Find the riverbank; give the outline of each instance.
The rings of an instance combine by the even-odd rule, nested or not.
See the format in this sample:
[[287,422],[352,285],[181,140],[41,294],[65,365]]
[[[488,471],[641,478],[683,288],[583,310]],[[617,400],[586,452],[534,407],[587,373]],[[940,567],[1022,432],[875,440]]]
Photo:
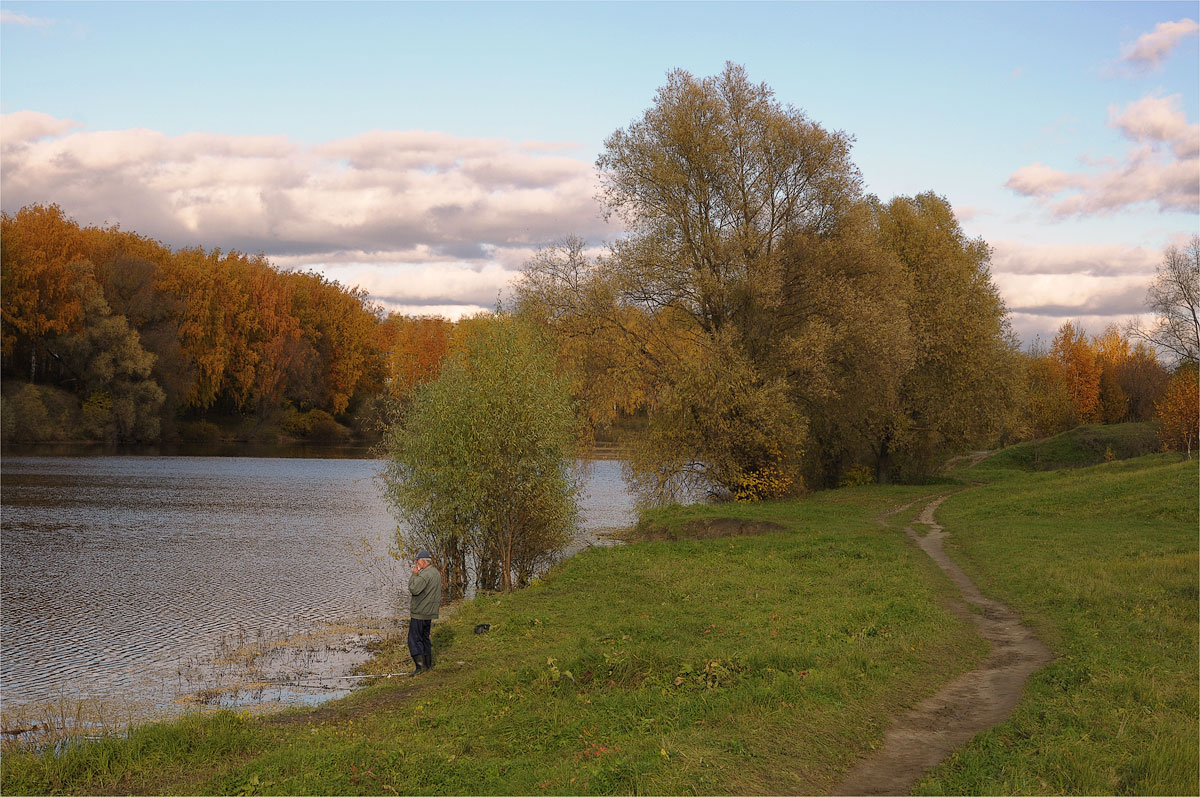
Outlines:
[[[954,614],[955,587],[901,531],[941,487],[865,487],[822,493],[799,502],[676,509],[648,520],[661,540],[583,552],[522,593],[472,601],[446,622],[435,624],[436,669],[417,679],[387,679],[320,709],[262,718],[226,713],[138,729],[129,738],[82,745],[55,757],[4,754],[3,792],[290,793],[822,793],[881,740],[892,718],[983,658],[987,650],[970,623]],[[1035,675],[1012,719],[979,736],[917,786],[930,793],[1194,793],[1196,789],[1196,544],[1195,467],[1174,457],[1153,456],[1074,471],[1035,473],[983,465],[963,477],[994,482],[950,496],[938,511],[954,555],[984,591],[1012,605],[1050,646],[1058,660]],[[371,665],[382,672],[405,669],[403,645],[383,650]],[[881,526],[875,519],[904,505]]]
[[[930,492],[912,487],[850,489],[788,504],[760,505],[761,518],[786,524],[783,532],[727,538],[592,548],[561,564],[536,585],[512,595],[476,599],[435,629],[436,669],[413,680],[389,679],[324,708],[273,721],[229,713],[135,730],[127,740],[108,740],[74,748],[57,757],[4,756],[4,793],[59,791],[201,792],[234,793],[247,788],[284,793],[418,792],[531,793],[730,791],[811,792],[829,784],[898,707],[934,689],[946,674],[966,670],[984,651],[968,625],[945,609],[953,590],[919,551],[875,522],[875,516]],[[403,646],[380,653],[373,665],[388,673],[407,668]],[[488,634],[472,633],[479,624],[491,625]]]

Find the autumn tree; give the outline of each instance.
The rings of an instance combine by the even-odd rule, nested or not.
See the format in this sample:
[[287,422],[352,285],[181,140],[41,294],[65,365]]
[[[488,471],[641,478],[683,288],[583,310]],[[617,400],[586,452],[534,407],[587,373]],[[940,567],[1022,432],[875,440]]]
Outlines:
[[656,366],[664,357],[656,352],[665,345],[665,319],[635,304],[621,301],[613,273],[588,253],[585,240],[569,236],[537,251],[525,265],[517,285],[517,311],[530,322],[552,331],[563,371],[571,380],[571,391],[583,420],[581,430],[586,442],[608,428],[617,417],[634,415],[645,406],[652,384]]
[[1185,451],[1189,459],[1200,440],[1200,391],[1198,387],[1198,368],[1195,362],[1186,362],[1178,368],[1161,399],[1156,403],[1156,419],[1159,425],[1159,437],[1165,450]]
[[1030,435],[1035,438],[1043,438],[1053,436],[1073,427],[1078,423],[1077,409],[1070,393],[1063,370],[1056,360],[1043,351],[1034,351],[1026,357],[1026,373],[1027,419]]
[[159,410],[165,395],[152,377],[154,356],[145,351],[135,330],[130,328],[124,316],[113,314],[87,265],[72,264],[76,277],[72,287],[80,298],[82,321],[78,329],[48,341],[47,348],[64,366],[71,375],[68,383],[75,382],[77,391],[84,397],[82,411],[85,428],[93,437],[114,442],[158,440],[160,427]]
[[1128,357],[1117,366],[1117,377],[1122,391],[1128,400],[1126,421],[1149,421],[1153,416],[1155,403],[1165,390],[1170,377],[1169,373],[1159,360],[1152,347],[1139,340],[1132,348]]
[[1119,423],[1127,419],[1130,401],[1120,377],[1123,366],[1132,356],[1132,349],[1129,341],[1115,325],[1109,325],[1102,334],[1093,339],[1093,348],[1100,371],[1096,411],[1094,417],[1098,422],[1108,424]]
[[[548,261],[531,263],[525,290],[552,308],[557,297],[571,296],[575,334],[590,327],[629,363],[605,382],[614,387],[613,409],[632,398],[643,400],[650,430],[634,459],[635,476],[650,498],[665,499],[679,484],[690,483],[732,495],[770,468],[794,481],[804,448],[803,418],[789,385],[789,372],[806,358],[806,320],[782,313],[786,243],[792,236],[830,234],[859,191],[859,175],[849,159],[849,137],[823,129],[794,108],[781,105],[765,85],[751,83],[742,68],[729,64],[720,76],[698,79],[680,69],[672,72],[644,117],[610,136],[598,161],[606,210],[621,219],[627,233],[594,268],[580,269],[569,259],[556,271]],[[710,391],[728,378],[738,379],[730,390]],[[700,392],[675,389],[683,380]]]
[[3,296],[0,312],[2,319],[2,355],[9,361],[19,354],[30,382],[37,381],[39,370],[47,366],[43,341],[48,336],[65,334],[77,324],[83,312],[80,296],[74,289],[77,276],[69,268],[71,264],[88,260],[86,242],[78,225],[68,220],[57,205],[23,207],[14,217],[6,213],[0,215],[0,292]]
[[294,396],[298,403],[326,407],[335,415],[346,411],[355,397],[365,388],[381,389],[383,373],[382,354],[374,344],[378,310],[369,304],[365,291],[357,288],[349,289],[314,272],[299,272],[288,275],[292,290],[292,311],[299,323],[302,340],[301,351],[296,357],[297,366]]
[[1095,351],[1084,330],[1069,321],[1063,323],[1052,343],[1050,355],[1061,371],[1065,385],[1075,411],[1074,423],[1094,421],[1099,404],[1101,367]]
[[129,246],[129,233],[119,250],[96,263],[96,278],[113,313],[125,317],[130,327],[137,331],[141,345],[154,357],[152,377],[164,392],[162,415],[166,435],[173,429],[175,417],[184,406],[184,400],[195,379],[193,366],[186,357],[179,339],[180,302],[178,297],[167,291],[159,284],[160,276],[171,261],[171,252],[158,244],[134,247]]
[[1148,326],[1136,321],[1129,325],[1130,335],[1149,343],[1161,352],[1170,354],[1179,363],[1200,361],[1200,262],[1200,236],[1194,235],[1184,247],[1168,246],[1147,294],[1147,303],[1155,318],[1154,324]]
[[1021,363],[1016,343],[1008,324],[1007,311],[990,276],[990,249],[984,241],[965,237],[948,202],[936,194],[926,193],[911,197],[898,197],[878,208],[880,232],[889,250],[899,259],[913,284],[906,308],[914,353],[911,368],[904,372],[898,390],[898,409],[877,440],[877,465],[880,482],[886,480],[893,454],[902,455],[902,465],[917,475],[928,472],[938,451],[983,445],[995,436],[1020,403]]
[[[82,345],[104,327],[109,342],[128,334],[153,364],[149,379],[163,389],[163,400],[154,400],[169,431],[176,416],[216,412],[256,417],[260,425],[291,403],[341,414],[365,397],[384,390],[384,356],[378,333],[379,311],[362,292],[312,274],[296,275],[279,271],[263,256],[194,247],[177,250],[118,227],[81,227],[55,206],[33,206],[2,216],[2,360],[5,377],[61,385],[87,401],[93,393],[60,353],[67,337]],[[145,435],[118,424],[114,436]],[[28,406],[48,392],[26,392]]]
[[898,451],[910,473],[932,460],[931,452],[978,439],[996,427],[996,409],[1010,398],[1019,369],[1000,300],[989,279],[987,246],[964,238],[945,201],[931,194],[883,205],[863,196],[846,134],[825,130],[730,64],[720,76],[702,79],[675,70],[641,119],[611,135],[598,162],[607,210],[620,217],[628,234],[601,256],[587,257],[577,240],[541,252],[528,263],[518,290],[522,310],[530,308],[556,332],[565,359],[578,364],[577,379],[593,418],[638,407],[648,423],[633,445],[632,471],[642,497],[664,501],[686,486],[730,497],[780,495],[801,485],[801,475],[817,485],[835,483],[847,467],[867,460],[884,474]]
[[554,352],[536,328],[509,315],[462,322],[456,330],[456,340],[437,378],[416,388],[410,409],[388,434],[389,463],[384,476],[388,495],[402,523],[399,542],[403,550],[426,546],[436,555],[450,599],[463,595],[472,566],[478,588],[508,590],[523,584],[554,558],[570,538],[577,521],[577,483],[572,474],[574,415],[566,381],[557,375]]
[[390,330],[383,347],[385,362],[387,391],[396,399],[405,400],[422,384],[436,378],[446,355],[454,325],[445,319],[434,317],[413,318],[390,314],[380,325],[380,330]]

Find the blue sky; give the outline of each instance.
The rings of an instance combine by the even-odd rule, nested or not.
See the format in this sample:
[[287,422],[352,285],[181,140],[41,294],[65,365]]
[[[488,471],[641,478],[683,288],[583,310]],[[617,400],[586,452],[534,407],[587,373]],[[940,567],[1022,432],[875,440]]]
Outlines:
[[968,234],[983,237],[996,248],[993,270],[1022,338],[1050,334],[1066,317],[1082,320],[1091,333],[1136,311],[1163,248],[1197,231],[1195,136],[1200,96],[1195,3],[220,3],[3,3],[0,30],[0,112],[4,113],[3,208],[56,200],[81,223],[116,223],[174,244],[263,250],[282,266],[317,268],[405,311],[455,314],[487,306],[533,247],[573,231],[599,243],[620,233],[599,221],[588,180],[605,136],[644,113],[670,68],[715,75],[729,59],[822,125],[855,135],[854,157],[870,191],[884,198],[932,189],[952,201]]

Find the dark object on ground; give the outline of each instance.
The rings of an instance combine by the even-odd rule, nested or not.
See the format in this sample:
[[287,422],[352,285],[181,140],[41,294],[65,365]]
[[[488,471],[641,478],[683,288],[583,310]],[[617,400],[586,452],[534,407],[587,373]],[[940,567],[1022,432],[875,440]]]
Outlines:
[[479,634],[483,634],[489,632],[490,628],[490,624],[479,624],[474,627],[474,633],[478,635]]

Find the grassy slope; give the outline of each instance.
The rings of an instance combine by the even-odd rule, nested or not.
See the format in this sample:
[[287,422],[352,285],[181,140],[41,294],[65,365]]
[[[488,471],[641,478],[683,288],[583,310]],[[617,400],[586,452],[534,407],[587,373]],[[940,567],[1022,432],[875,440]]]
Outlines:
[[1092,466],[1110,459],[1123,460],[1157,452],[1159,448],[1156,429],[1151,422],[1107,425],[1084,425],[1049,438],[1016,445],[1000,451],[972,471],[975,478],[996,479],[1012,475],[1012,470],[1043,471]]
[[[565,563],[539,584],[514,595],[476,600],[437,630],[438,667],[430,676],[378,685],[293,725],[232,715],[140,730],[129,740],[82,745],[57,758],[4,754],[3,793],[79,791],[346,793],[645,793],[809,793],[823,790],[880,737],[889,715],[979,659],[984,649],[970,627],[942,608],[953,592],[944,578],[902,535],[882,529],[872,519],[882,511],[928,494],[923,488],[862,488],[825,494],[805,501],[736,509],[744,515],[782,523],[786,532],[724,539],[651,542],[589,551]],[[391,651],[375,664],[385,670],[404,660],[403,651]],[[682,510],[659,517],[661,523],[679,523],[697,510]],[[489,634],[471,634],[476,623],[491,623]]]
[[[1058,660],[1032,677],[1026,695],[1009,722],[979,736],[917,786],[922,793],[1055,793],[1198,794],[1197,561],[1197,465],[1173,455],[1155,455],[1078,470],[1025,474],[1014,469],[1029,453],[1017,450],[980,465],[976,473],[996,481],[990,486],[957,494],[944,504],[938,516],[952,536],[952,552],[985,592],[1007,602],[1032,624],[1057,654]],[[1065,458],[1080,460],[1082,454],[1066,451]]]

